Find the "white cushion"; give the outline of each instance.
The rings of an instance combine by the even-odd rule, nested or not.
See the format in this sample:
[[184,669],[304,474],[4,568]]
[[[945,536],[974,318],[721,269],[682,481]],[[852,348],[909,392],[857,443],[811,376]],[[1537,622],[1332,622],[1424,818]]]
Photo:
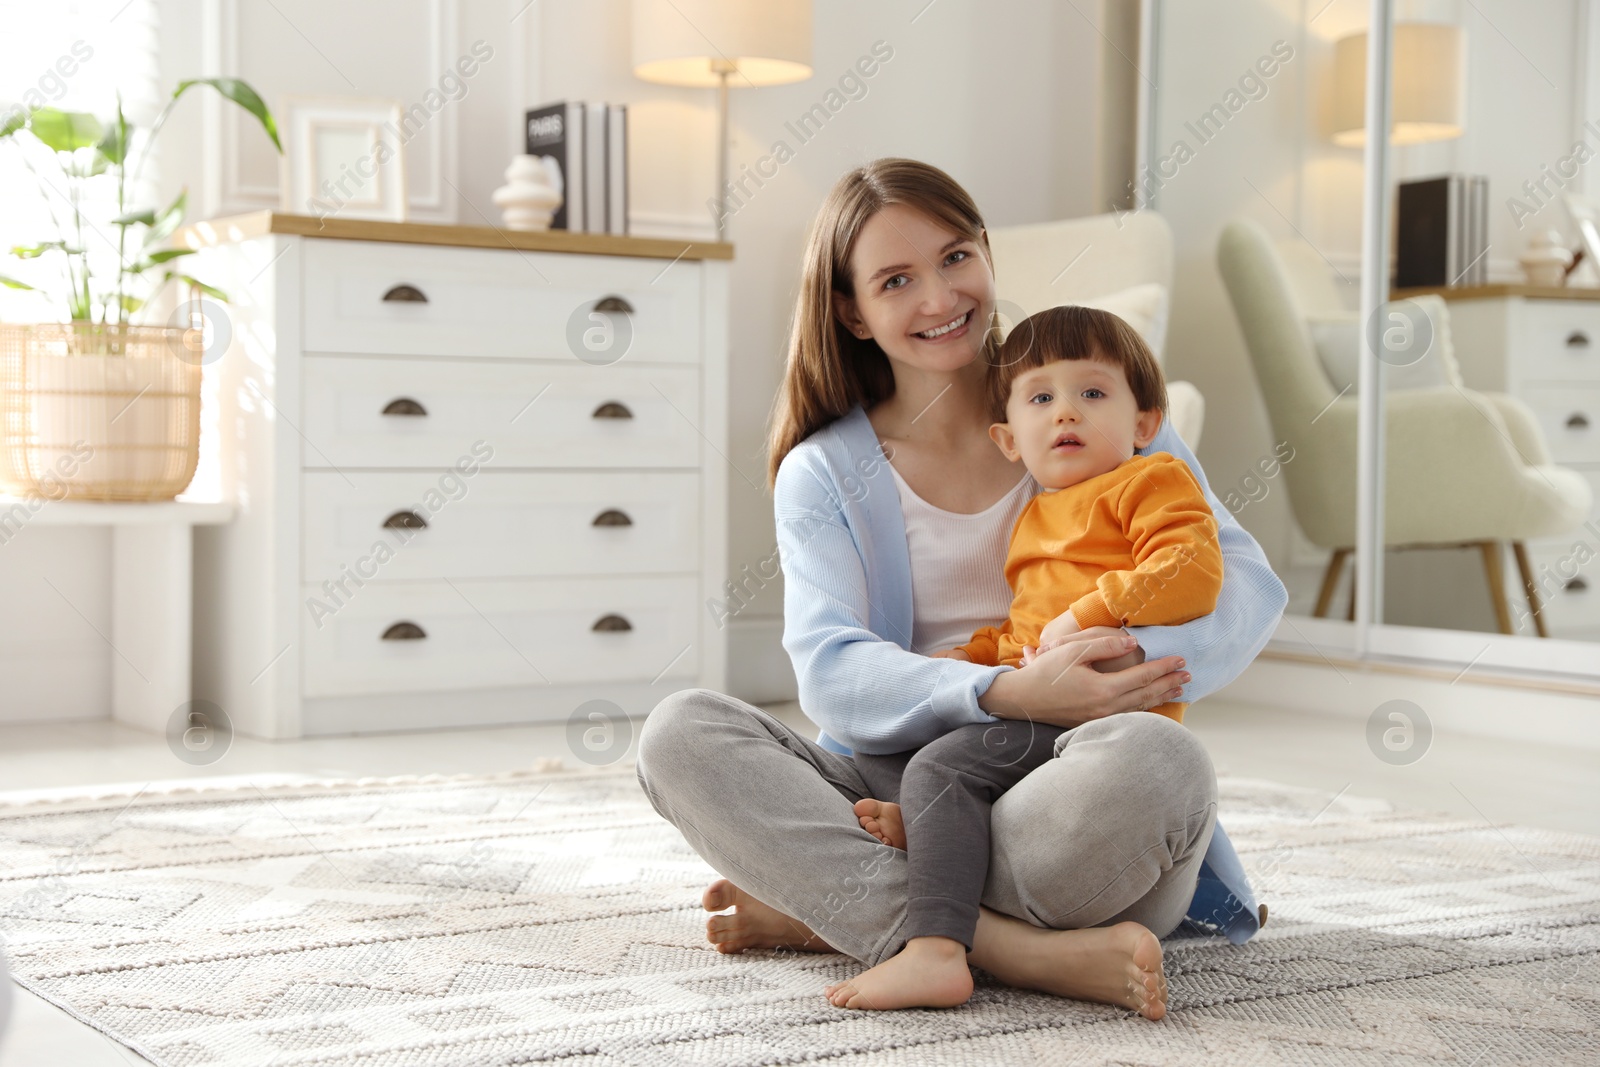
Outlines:
[[1159,283],[1143,283],[1097,297],[1066,301],[1060,306],[1084,306],[1109,311],[1127,321],[1150,347],[1160,362],[1168,318],[1167,288]]
[[1169,308],[1166,287],[1152,281],[1100,296],[1077,301],[1081,305],[1111,312],[1128,322],[1149,346],[1159,362],[1162,360]]
[[1187,381],[1167,382],[1168,404],[1168,416],[1174,429],[1191,451],[1198,451],[1205,412],[1204,398],[1196,386]]
[[[1432,345],[1422,358],[1403,366],[1389,364],[1385,380],[1389,389],[1434,388],[1453,385],[1460,388],[1463,383],[1454,355],[1449,323],[1448,306],[1438,294],[1426,294],[1408,298],[1420,307],[1432,322],[1434,334]],[[1361,348],[1359,313],[1355,311],[1341,311],[1333,313],[1308,315],[1306,320],[1313,344],[1330,384],[1338,393],[1354,388],[1357,380]]]

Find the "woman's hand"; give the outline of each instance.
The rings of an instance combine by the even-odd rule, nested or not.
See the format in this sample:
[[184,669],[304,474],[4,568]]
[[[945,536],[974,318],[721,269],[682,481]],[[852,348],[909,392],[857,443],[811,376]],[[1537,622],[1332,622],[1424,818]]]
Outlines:
[[930,658],[948,658],[957,660],[970,662],[970,658],[966,652],[960,648],[954,648],[943,650],[930,654]]
[[998,674],[978,702],[985,712],[998,718],[1027,719],[1068,728],[1105,715],[1148,709],[1181,696],[1181,686],[1191,680],[1181,657],[1170,656],[1103,674],[1100,664],[1130,656],[1143,656],[1134,638],[1110,627],[1093,627],[1031,657],[1023,668]]

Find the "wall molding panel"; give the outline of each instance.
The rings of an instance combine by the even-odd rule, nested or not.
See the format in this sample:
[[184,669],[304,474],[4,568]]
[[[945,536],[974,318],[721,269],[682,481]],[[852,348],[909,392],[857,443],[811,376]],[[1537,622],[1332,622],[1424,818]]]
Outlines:
[[[280,206],[277,174],[264,174],[259,166],[250,174],[240,149],[247,118],[236,108],[208,95],[202,119],[206,143],[218,145],[218,151],[205,154],[205,215],[223,215]],[[459,118],[455,101],[449,102],[405,143],[408,220],[450,223],[457,222]],[[277,20],[285,23],[314,50],[317,46],[295,20],[301,5],[289,0],[270,5],[244,5],[238,0],[206,0],[203,9],[202,66],[207,76],[242,76],[241,51],[249,47],[244,18]],[[459,0],[422,0],[427,28],[424,68],[404,73],[409,83],[421,87],[408,94],[379,86],[343,85],[327,95],[380,96],[398,99],[403,110],[421,102],[421,96],[461,57]],[[257,85],[271,110],[278,112],[283,91],[269,85]]]

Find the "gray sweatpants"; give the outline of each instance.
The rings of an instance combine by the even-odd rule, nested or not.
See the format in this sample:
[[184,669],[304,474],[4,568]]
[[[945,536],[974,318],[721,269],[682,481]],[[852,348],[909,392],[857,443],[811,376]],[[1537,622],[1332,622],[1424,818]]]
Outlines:
[[1005,720],[961,726],[919,748],[881,756],[857,752],[851,755],[873,797],[900,804],[907,842],[908,884],[907,918],[900,933],[904,940],[934,935],[959,941],[971,952],[991,853],[991,810],[997,799],[1053,757],[1055,745],[1066,729],[1025,720]]
[[[872,793],[853,759],[822,747],[751,704],[707,690],[685,690],[664,699],[644,721],[637,753],[637,778],[656,811],[673,824],[708,864],[751,895],[808,926],[830,944],[870,967],[895,954],[904,945],[908,902],[908,853],[884,844],[861,827],[852,805]],[[1039,927],[1070,930],[1132,919],[1163,937],[1178,926],[1189,906],[1216,819],[1216,776],[1205,749],[1189,730],[1163,715],[1135,712],[1108,716],[1066,731],[1057,741],[1058,754],[1001,796],[992,808],[990,864],[981,904]]]

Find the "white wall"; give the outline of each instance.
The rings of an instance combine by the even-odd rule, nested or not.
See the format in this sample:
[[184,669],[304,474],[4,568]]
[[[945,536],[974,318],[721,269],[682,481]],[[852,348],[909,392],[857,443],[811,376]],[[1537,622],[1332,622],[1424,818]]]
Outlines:
[[27,524],[0,545],[0,703],[0,723],[45,718],[60,720],[106,718],[110,715],[111,661],[110,532],[106,527],[72,528]]
[[[843,172],[875,157],[897,155],[921,158],[947,170],[971,192],[992,225],[1008,225],[1094,211],[1102,39],[1085,14],[1047,0],[984,4],[969,0],[864,5],[836,0],[816,0],[814,77],[807,82],[731,93],[731,172],[736,175],[785,140],[796,156],[746,201],[729,223],[737,253],[732,283],[731,490],[730,573],[770,557],[775,541],[763,463],[766,420],[780,377],[805,231],[827,190]],[[654,231],[711,233],[706,201],[713,193],[716,161],[713,93],[644,84],[630,75],[627,0],[544,2],[535,99],[578,97],[628,102],[635,125],[631,179],[638,220]],[[732,624],[736,648],[729,661],[743,670],[733,687],[751,698],[783,695],[792,681],[777,641],[782,582],[765,586]],[[784,125],[805,112],[879,40],[894,50],[859,100],[851,101],[804,145]],[[603,42],[597,51],[570,47],[576,39]],[[1083,3],[1077,9],[1096,15],[1100,5]]]
[[[868,5],[846,0],[815,0],[815,77],[789,86],[732,93],[733,173],[787,139],[796,155],[732,217],[729,234],[737,249],[732,291],[731,560],[733,572],[770,556],[775,541],[762,459],[766,418],[778,383],[805,229],[828,188],[846,169],[882,155],[906,155],[941,165],[971,191],[993,226],[1090,213],[1119,192],[1128,145],[1132,71],[1106,41],[1135,56],[1129,16],[1135,0],[1004,0],[902,0]],[[383,4],[330,4],[316,0],[161,0],[159,7],[163,91],[197,73],[244,76],[277,108],[284,93],[388,96],[416,103],[453,59],[484,39],[496,55],[406,148],[413,214],[479,226],[499,218],[488,199],[519,142],[522,111],[557,98],[629,103],[632,123],[631,197],[636,232],[709,237],[716,156],[714,93],[645,84],[632,77],[629,0],[388,0]],[[0,716],[104,716],[109,704],[109,651],[97,631],[109,633],[108,540],[104,531],[32,530],[0,551],[0,603],[24,606],[0,614]],[[158,180],[166,198],[188,185],[193,219],[276,206],[276,160],[251,122],[198,95],[186,99],[163,134]],[[766,587],[735,622],[739,692],[757,698],[782,695],[793,684],[778,639],[782,590]],[[784,125],[807,110],[880,39],[893,50],[860,99],[852,100],[803,146]],[[52,599],[39,573],[72,590],[82,617]]]

